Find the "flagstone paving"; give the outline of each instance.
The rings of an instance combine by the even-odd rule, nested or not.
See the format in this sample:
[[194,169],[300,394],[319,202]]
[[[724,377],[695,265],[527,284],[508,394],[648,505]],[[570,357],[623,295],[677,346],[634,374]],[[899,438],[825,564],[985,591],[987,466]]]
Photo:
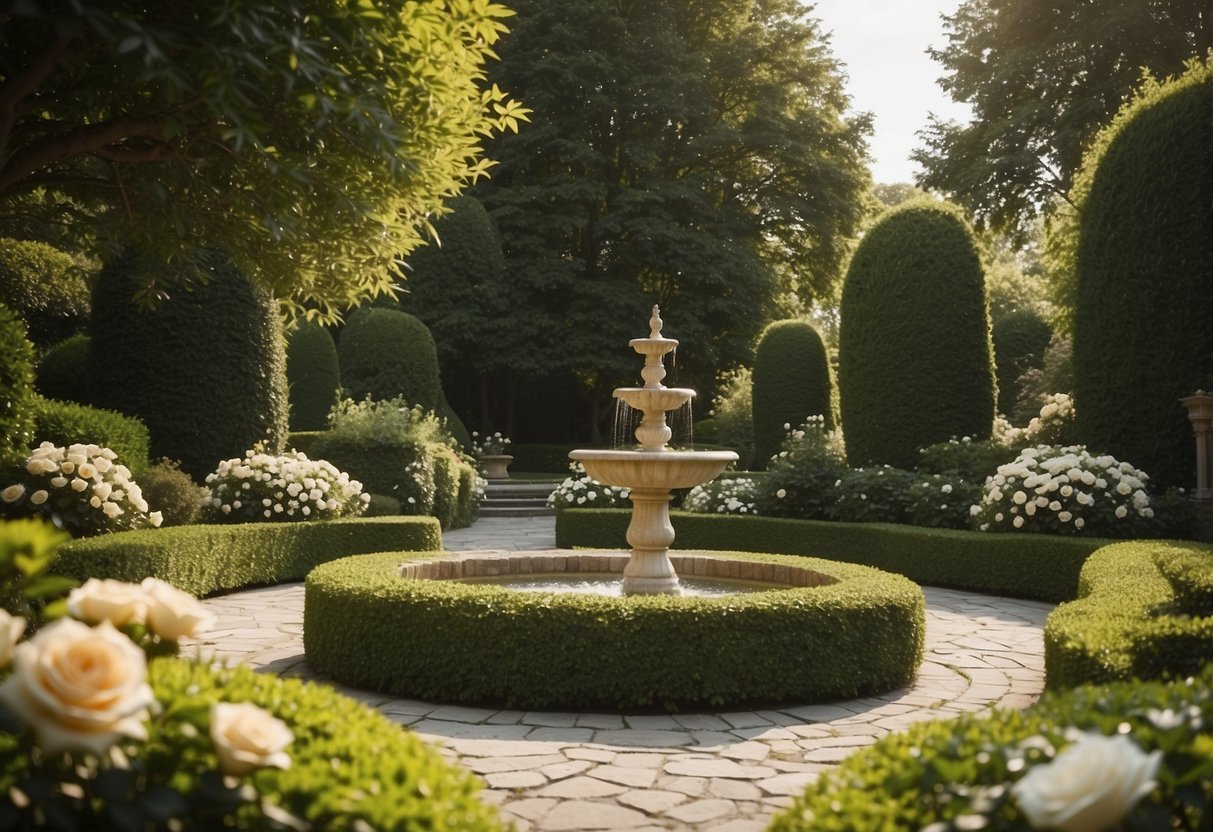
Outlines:
[[[337,687],[439,746],[443,753],[485,780],[484,799],[496,803],[519,830],[691,830],[741,832],[764,829],[770,819],[823,770],[880,737],[918,721],[983,711],[992,706],[1024,707],[1043,691],[1042,624],[1052,605],[924,587],[927,603],[927,651],[915,684],[876,697],[768,709],[685,714],[554,713],[444,705]],[[239,592],[206,601],[221,623],[198,640],[202,653],[288,676],[313,677],[302,651],[303,588],[300,583]],[[443,535],[448,550],[500,552],[554,548],[554,520],[541,518],[484,518],[468,528]]]

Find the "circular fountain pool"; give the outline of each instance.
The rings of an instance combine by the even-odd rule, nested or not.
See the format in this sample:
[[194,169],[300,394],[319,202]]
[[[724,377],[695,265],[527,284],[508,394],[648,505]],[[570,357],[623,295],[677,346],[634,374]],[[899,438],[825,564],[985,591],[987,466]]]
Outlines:
[[[464,579],[464,583],[478,583],[523,592],[543,592],[559,594],[585,594],[609,597],[624,597],[621,576],[609,574],[588,574],[579,576],[557,575],[514,576],[491,578],[476,578]],[[720,598],[738,594],[779,590],[789,588],[783,585],[721,579],[707,579],[680,577],[680,596],[689,597]]]

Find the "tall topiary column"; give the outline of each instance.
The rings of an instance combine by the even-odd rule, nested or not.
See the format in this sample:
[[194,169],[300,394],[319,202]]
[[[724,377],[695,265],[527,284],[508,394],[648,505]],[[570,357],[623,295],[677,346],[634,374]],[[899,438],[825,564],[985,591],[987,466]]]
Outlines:
[[288,407],[282,327],[275,299],[253,285],[223,254],[205,253],[198,255],[210,279],[204,284],[174,290],[172,296],[146,311],[132,300],[135,270],[162,268],[129,255],[107,266],[98,277],[93,292],[89,361],[93,403],[142,419],[151,433],[151,456],[175,458],[192,477],[200,481],[220,460],[237,456],[261,440],[273,451],[281,449],[287,429]]
[[402,396],[410,403],[432,411],[437,408],[441,395],[441,385],[435,342],[425,324],[412,315],[391,309],[364,307],[351,315],[340,336],[338,354],[342,383],[347,395],[358,401],[368,396],[374,399],[385,399]]
[[839,346],[839,381],[842,420],[850,464],[886,463],[900,467],[916,466],[919,448],[955,437],[989,438],[994,415],[995,389],[990,330],[983,273],[972,231],[955,207],[934,201],[913,201],[887,212],[867,233],[854,254],[846,276],[842,295]]
[[809,322],[801,320],[783,320],[768,325],[761,335],[756,349],[752,380],[752,418],[756,460],[763,465],[778,450],[785,435],[783,424],[801,425],[808,416],[820,415],[824,417],[826,430],[833,429],[835,417],[832,399],[833,377],[824,345],[820,336]]
[[287,342],[287,378],[289,386],[290,424],[291,431],[308,431],[321,430],[326,427],[328,415],[337,400],[340,377],[336,345],[327,328],[308,321],[299,325],[290,335]]
[[1041,369],[1044,365],[1044,355],[1052,336],[1052,329],[1040,316],[1030,310],[1019,310],[1006,315],[993,324],[992,333],[998,392],[998,412],[1010,417],[1015,407],[1019,392],[1018,378],[1028,369]]
[[0,470],[20,460],[28,451],[33,438],[34,415],[32,405],[34,390],[34,347],[27,337],[25,325],[15,313],[4,305],[0,304],[0,396]]
[[1079,435],[1092,449],[1107,452],[1148,472],[1155,485],[1191,486],[1196,481],[1192,431],[1180,399],[1213,380],[1213,59],[1164,84],[1148,83],[1094,143],[1075,186],[1079,210],[1075,273],[1074,339],[1075,403]]

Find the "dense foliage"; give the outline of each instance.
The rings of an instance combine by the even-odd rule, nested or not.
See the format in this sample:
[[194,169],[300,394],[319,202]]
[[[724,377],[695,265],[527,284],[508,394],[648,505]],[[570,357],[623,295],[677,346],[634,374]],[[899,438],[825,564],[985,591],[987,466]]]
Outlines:
[[209,489],[198,485],[172,460],[160,459],[138,474],[143,495],[150,508],[161,513],[163,526],[187,525],[196,521],[210,497]]
[[914,467],[920,448],[963,435],[979,440],[990,436],[995,406],[994,372],[983,273],[972,233],[958,211],[944,204],[924,201],[907,203],[886,213],[864,237],[851,260],[842,294],[839,345],[839,384],[848,460],[854,465],[875,463]]
[[132,287],[149,271],[160,275],[174,269],[128,255],[105,267],[94,284],[92,338],[89,356],[91,399],[97,405],[141,418],[151,432],[151,456],[178,459],[183,470],[199,481],[219,463],[262,441],[272,450],[280,448],[286,433],[288,413],[284,350],[279,311],[273,299],[241,273],[226,256],[215,253],[197,254],[198,266],[208,274],[208,282],[178,293],[151,310],[141,309],[131,299]]
[[416,317],[394,309],[366,307],[351,315],[341,334],[338,350],[341,381],[346,396],[355,400],[367,398],[382,400],[402,397],[410,404],[432,411],[436,408],[441,392],[440,373],[434,339],[425,325]]
[[34,435],[38,443],[49,441],[56,445],[67,446],[80,443],[107,447],[115,453],[119,462],[126,465],[137,478],[149,465],[150,436],[147,428],[140,419],[108,410],[35,396],[30,403],[35,422]]
[[1148,471],[1160,485],[1190,487],[1196,483],[1191,425],[1177,399],[1213,385],[1213,238],[1213,205],[1209,183],[1213,181],[1213,56],[1205,63],[1193,63],[1182,77],[1163,83],[1148,82],[1092,146],[1075,189],[1079,206],[1074,264],[1074,390],[1080,440],[1092,448],[1131,460]]
[[0,470],[19,460],[32,444],[34,424],[31,403],[34,392],[34,348],[26,336],[26,327],[15,313],[0,303],[0,354],[5,358],[0,364]]
[[68,402],[88,403],[89,387],[87,376],[89,360],[88,356],[91,340],[87,334],[79,333],[50,347],[43,355],[36,368],[35,385],[39,393],[48,398]]
[[341,385],[338,358],[336,346],[328,329],[314,322],[304,322],[288,334],[286,350],[286,370],[289,389],[290,427],[291,431],[306,431],[321,430],[326,426],[329,413],[338,400],[338,391]]
[[768,325],[760,337],[755,353],[752,381],[753,432],[756,458],[760,462],[768,459],[778,451],[788,425],[799,425],[811,416],[822,416],[825,431],[833,430],[835,420],[833,397],[833,375],[822,339],[812,324],[803,320],[785,320]]
[[[257,0],[235,4],[213,0],[162,7],[122,0],[114,3],[17,3],[0,18],[0,161],[0,203],[9,217],[41,208],[44,227],[69,220],[81,229],[72,244],[114,254],[118,246],[135,245],[159,262],[176,262],[197,248],[222,247],[255,283],[295,307],[332,315],[366,297],[389,291],[397,279],[396,258],[420,244],[425,225],[446,198],[483,174],[490,164],[479,158],[481,137],[516,126],[524,111],[484,79],[484,68],[510,11],[496,3],[443,0],[378,8],[372,3],[328,4],[302,0]],[[127,289],[145,301],[200,275],[192,269],[146,272]],[[25,197],[40,188],[62,195],[39,201]]]
[[0,301],[19,314],[27,326],[30,338],[40,350],[85,329],[89,316],[89,289],[85,273],[71,256],[48,244],[36,241],[0,238]]
[[998,395],[997,413],[1009,416],[1013,414],[1020,392],[1019,380],[1023,373],[1031,369],[1042,369],[1044,362],[1044,353],[1051,339],[1052,331],[1048,324],[1035,312],[1028,310],[1009,312],[993,324],[992,335]]

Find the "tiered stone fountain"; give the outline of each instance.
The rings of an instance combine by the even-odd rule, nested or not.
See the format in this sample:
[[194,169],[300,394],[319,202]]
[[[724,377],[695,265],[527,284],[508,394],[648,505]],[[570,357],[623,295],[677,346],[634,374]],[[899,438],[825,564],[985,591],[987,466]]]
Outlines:
[[714,479],[738,455],[731,451],[675,451],[667,447],[672,435],[665,413],[680,409],[696,396],[694,389],[665,387],[662,383],[666,375],[663,358],[678,346],[678,341],[661,335],[663,325],[658,306],[653,306],[649,337],[632,339],[628,344],[646,360],[641,373],[644,387],[617,388],[613,395],[644,415],[634,434],[639,447],[629,450],[573,450],[569,457],[582,463],[590,477],[605,484],[629,489],[634,512],[626,536],[632,552],[623,574],[623,594],[681,594],[679,580],[668,554],[675,535],[668,511],[673,489],[693,487]]

